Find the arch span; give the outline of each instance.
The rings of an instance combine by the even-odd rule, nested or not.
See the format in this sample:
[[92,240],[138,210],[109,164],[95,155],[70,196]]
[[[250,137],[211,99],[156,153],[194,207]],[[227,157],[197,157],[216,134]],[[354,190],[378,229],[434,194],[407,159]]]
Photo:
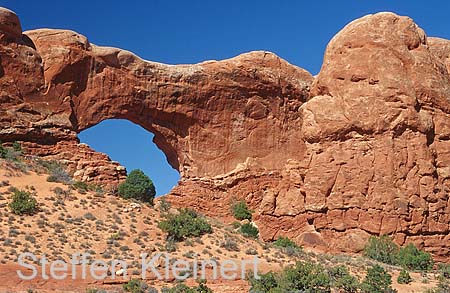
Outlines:
[[[154,141],[167,157],[171,166],[178,170],[183,178],[213,177],[226,174],[238,168],[242,164],[250,163],[260,168],[277,169],[289,159],[300,158],[303,154],[302,141],[298,135],[283,130],[287,128],[300,127],[301,120],[297,110],[307,100],[309,87],[313,78],[307,71],[289,64],[270,52],[252,52],[219,62],[211,61],[193,65],[167,65],[143,60],[129,52],[120,49],[100,47],[90,44],[85,37],[70,31],[45,30],[25,32],[33,41],[45,64],[44,78],[47,89],[45,97],[62,103],[66,102],[70,110],[71,128],[78,133],[107,119],[126,119],[141,126],[156,135]],[[274,149],[283,149],[279,152],[273,152]]]

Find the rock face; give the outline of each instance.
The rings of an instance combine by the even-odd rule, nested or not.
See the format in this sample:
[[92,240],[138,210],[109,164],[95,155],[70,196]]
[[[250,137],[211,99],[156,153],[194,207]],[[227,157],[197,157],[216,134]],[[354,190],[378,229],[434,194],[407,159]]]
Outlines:
[[433,253],[436,257],[448,260],[450,214],[448,200],[450,185],[450,41],[428,37],[411,19],[390,13],[380,13],[364,17],[349,24],[334,37],[327,48],[322,68],[317,78],[269,52],[251,52],[224,61],[210,61],[192,65],[167,65],[143,60],[127,51],[93,45],[83,36],[71,31],[42,29],[21,33],[19,20],[11,11],[0,10],[1,67],[0,72],[0,139],[4,141],[21,140],[28,153],[50,159],[65,160],[77,179],[115,185],[126,175],[124,168],[79,142],[76,134],[110,117],[128,119],[155,134],[154,141],[166,155],[169,163],[181,173],[181,180],[168,197],[175,205],[191,207],[213,216],[228,217],[232,199],[244,199],[256,211],[254,218],[263,239],[270,240],[284,234],[305,245],[333,251],[359,252],[370,235],[392,234],[399,244],[411,242]]

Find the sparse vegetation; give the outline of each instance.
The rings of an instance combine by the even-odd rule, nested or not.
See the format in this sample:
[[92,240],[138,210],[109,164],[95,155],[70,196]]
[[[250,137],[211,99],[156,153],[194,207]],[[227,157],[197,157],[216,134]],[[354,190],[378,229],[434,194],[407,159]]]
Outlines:
[[[369,273],[362,284],[357,277],[364,278],[363,270],[375,262],[366,259],[347,255],[332,255],[303,252],[302,247],[287,237],[281,237],[270,243],[241,237],[258,238],[259,232],[255,224],[246,219],[226,225],[219,220],[208,219],[190,210],[174,210],[163,198],[155,210],[147,205],[140,204],[142,212],[128,207],[135,205],[119,197],[107,196],[98,199],[94,194],[98,187],[84,182],[75,182],[65,187],[59,184],[28,185],[35,173],[19,174],[16,176],[3,175],[0,179],[0,221],[4,222],[6,228],[0,238],[0,264],[14,261],[17,251],[28,251],[39,254],[47,253],[53,260],[77,250],[87,251],[93,258],[98,257],[104,260],[118,259],[130,259],[133,254],[145,250],[152,252],[171,252],[178,257],[189,260],[211,258],[219,262],[223,259],[244,260],[258,254],[265,267],[273,265],[277,270],[281,267],[281,271],[264,274],[262,280],[251,280],[252,292],[393,292],[389,272],[394,272],[398,284],[405,284],[423,282],[422,287],[436,287],[428,292],[450,292],[450,266],[439,265],[441,275],[436,279],[434,272],[419,277],[409,271],[433,269],[432,257],[411,244],[403,248],[396,246],[387,236],[374,238],[366,247],[366,252],[374,252],[379,259],[391,259],[394,264],[404,266],[404,270],[391,266],[384,266],[385,270]],[[35,217],[17,217],[7,210],[16,186],[23,186],[25,192],[39,200],[39,214]],[[196,286],[175,283],[173,288],[166,289],[161,292],[213,292],[204,285]],[[132,280],[122,288],[128,292],[159,292],[147,286],[144,281]],[[130,264],[131,278],[138,278],[139,273],[138,266]],[[28,158],[22,162],[32,165],[29,170],[44,171]],[[155,229],[157,223],[167,234],[165,239],[161,230]],[[85,292],[106,292],[99,288]],[[5,166],[13,166],[12,162],[2,161]],[[215,233],[201,237],[204,233],[212,233],[213,227]],[[186,269],[185,274],[193,274]],[[34,194],[39,191],[39,198]]]
[[129,282],[123,285],[123,288],[125,292],[138,293],[146,293],[149,286],[145,283],[140,280],[136,279],[131,279]]
[[233,216],[238,220],[246,220],[244,219],[251,220],[252,218],[252,211],[250,210],[249,209],[245,201],[241,200],[241,201],[234,202],[231,207]]
[[72,184],[73,181],[71,177],[66,171],[64,166],[60,163],[56,161],[51,161],[39,160],[38,163],[45,168],[46,168],[50,175],[48,176],[47,181],[50,182],[57,182],[65,184]]
[[234,239],[229,236],[226,236],[222,242],[220,243],[220,247],[224,248],[229,251],[234,251],[238,252],[240,251],[239,247],[237,243]]
[[126,199],[134,199],[139,201],[146,202],[152,204],[156,193],[154,185],[150,178],[146,175],[140,170],[136,169],[136,170],[131,171],[127,178],[123,183],[119,185],[118,192],[120,196]]
[[18,215],[32,215],[36,213],[37,211],[37,202],[36,200],[30,192],[15,189],[13,193],[12,200],[9,205],[10,208],[12,212]]
[[76,181],[72,183],[72,189],[76,189],[79,192],[83,194],[89,191],[97,192],[98,193],[102,193],[103,191],[102,187],[96,184],[91,183],[89,184],[85,182],[80,181]]
[[167,233],[169,237],[173,237],[174,240],[179,241],[192,236],[197,237],[207,233],[211,233],[212,229],[211,225],[206,221],[206,219],[197,214],[195,211],[186,208],[179,210],[179,214],[168,214],[165,219],[158,224],[158,225],[163,231]]

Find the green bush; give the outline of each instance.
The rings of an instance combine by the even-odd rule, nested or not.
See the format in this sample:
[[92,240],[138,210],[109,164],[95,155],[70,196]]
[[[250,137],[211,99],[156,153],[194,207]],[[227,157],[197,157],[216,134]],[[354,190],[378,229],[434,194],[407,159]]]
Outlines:
[[294,242],[287,237],[279,236],[278,239],[273,242],[274,245],[278,247],[286,248],[288,247],[299,248],[299,246]]
[[138,293],[146,293],[148,288],[148,285],[140,280],[136,279],[132,279],[125,284],[124,283],[123,288],[125,292]]
[[339,291],[351,293],[357,293],[360,286],[358,279],[351,275],[348,270],[345,266],[337,266],[329,269],[328,272],[331,282],[331,286]]
[[280,288],[285,292],[294,290],[298,290],[308,292],[330,292],[331,281],[325,269],[321,265],[315,264],[308,262],[298,262],[295,267],[287,269],[284,273],[281,279],[281,284]]
[[21,153],[22,152],[22,148],[20,143],[16,141],[12,144],[13,151]]
[[250,223],[246,223],[241,226],[239,231],[240,231],[241,234],[247,237],[253,238],[257,239],[259,236],[259,232],[258,228],[257,228]]
[[394,243],[392,241],[388,236],[384,235],[385,236],[377,237],[371,236],[368,243],[364,249],[364,255],[370,258],[387,264],[396,265],[400,265],[409,270],[415,270],[426,271],[432,268],[434,263],[431,254],[420,250],[410,243],[406,247],[400,248]]
[[366,293],[378,293],[397,292],[391,287],[392,283],[392,278],[390,274],[386,272],[384,268],[379,265],[373,265],[372,267],[367,269],[367,273],[365,278],[361,284],[361,292]]
[[415,270],[426,271],[432,268],[434,263],[431,254],[419,250],[414,244],[410,243],[405,247],[401,248],[398,254],[398,263],[404,267],[411,270]]
[[251,220],[252,218],[252,211],[250,210],[249,209],[245,201],[241,200],[243,201],[240,201],[233,203],[232,208],[232,213],[234,217],[238,220],[242,220],[246,219]]
[[132,170],[129,174],[124,182],[119,185],[118,192],[120,196],[126,199],[133,199],[138,200],[144,202],[148,202],[152,204],[156,193],[155,188],[151,179],[147,176],[140,170]]
[[249,281],[251,286],[250,292],[266,292],[271,293],[294,292],[331,292],[331,280],[326,271],[322,266],[309,262],[297,262],[295,266],[291,266],[286,268],[281,272],[277,274],[272,272],[260,275],[261,279],[256,279],[250,275]]
[[400,284],[408,284],[412,282],[413,281],[409,273],[404,268],[400,273],[398,277],[397,278],[397,282]]
[[198,215],[195,211],[186,208],[184,209],[180,209],[178,215],[170,214],[166,215],[166,218],[158,224],[159,228],[168,234],[168,237],[173,237],[176,241],[180,241],[185,238],[193,236],[197,237],[207,233],[211,233],[212,229],[211,225],[206,221],[206,219]]
[[20,143],[16,142],[13,143],[12,148],[7,148],[3,147],[3,145],[1,141],[0,142],[0,158],[5,159],[9,161],[18,161],[19,158],[22,153],[22,149],[21,148]]
[[36,199],[32,196],[32,194],[26,191],[22,191],[15,189],[13,192],[12,200],[9,205],[9,206],[13,213],[17,214],[18,215],[22,215],[26,214],[28,215],[32,215],[37,212],[37,203]]
[[399,249],[397,245],[393,243],[390,237],[386,235],[380,236],[382,237],[377,237],[371,236],[367,244],[364,249],[364,255],[370,258],[384,263],[393,265],[397,264],[397,256]]
[[232,212],[235,219],[240,221],[245,220],[251,220],[253,211],[250,210],[245,202],[246,201],[240,200],[242,201],[235,202],[231,207],[231,212]]

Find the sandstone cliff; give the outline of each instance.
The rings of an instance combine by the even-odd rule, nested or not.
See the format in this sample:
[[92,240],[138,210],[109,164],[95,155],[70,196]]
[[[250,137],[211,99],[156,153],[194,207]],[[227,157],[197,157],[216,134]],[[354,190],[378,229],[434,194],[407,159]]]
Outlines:
[[369,15],[350,23],[331,40],[326,50],[322,68],[317,78],[269,52],[250,52],[224,61],[210,61],[192,65],[167,65],[143,60],[129,52],[120,49],[94,46],[83,36],[73,31],[44,29],[22,32],[19,20],[13,12],[3,9],[0,13],[0,140],[5,141],[21,140],[28,153],[50,159],[64,160],[77,179],[114,185],[125,177],[124,168],[79,142],[76,134],[110,117],[128,119],[155,134],[155,142],[166,155],[169,163],[181,173],[181,179],[168,198],[178,205],[192,207],[212,216],[227,216],[231,198],[245,199],[256,212],[255,219],[266,241],[285,234],[306,245],[337,251],[359,252],[369,235],[394,234],[397,243],[413,242],[443,259],[448,259],[450,217],[448,200],[450,182],[450,41],[428,37],[410,18],[388,13]]

